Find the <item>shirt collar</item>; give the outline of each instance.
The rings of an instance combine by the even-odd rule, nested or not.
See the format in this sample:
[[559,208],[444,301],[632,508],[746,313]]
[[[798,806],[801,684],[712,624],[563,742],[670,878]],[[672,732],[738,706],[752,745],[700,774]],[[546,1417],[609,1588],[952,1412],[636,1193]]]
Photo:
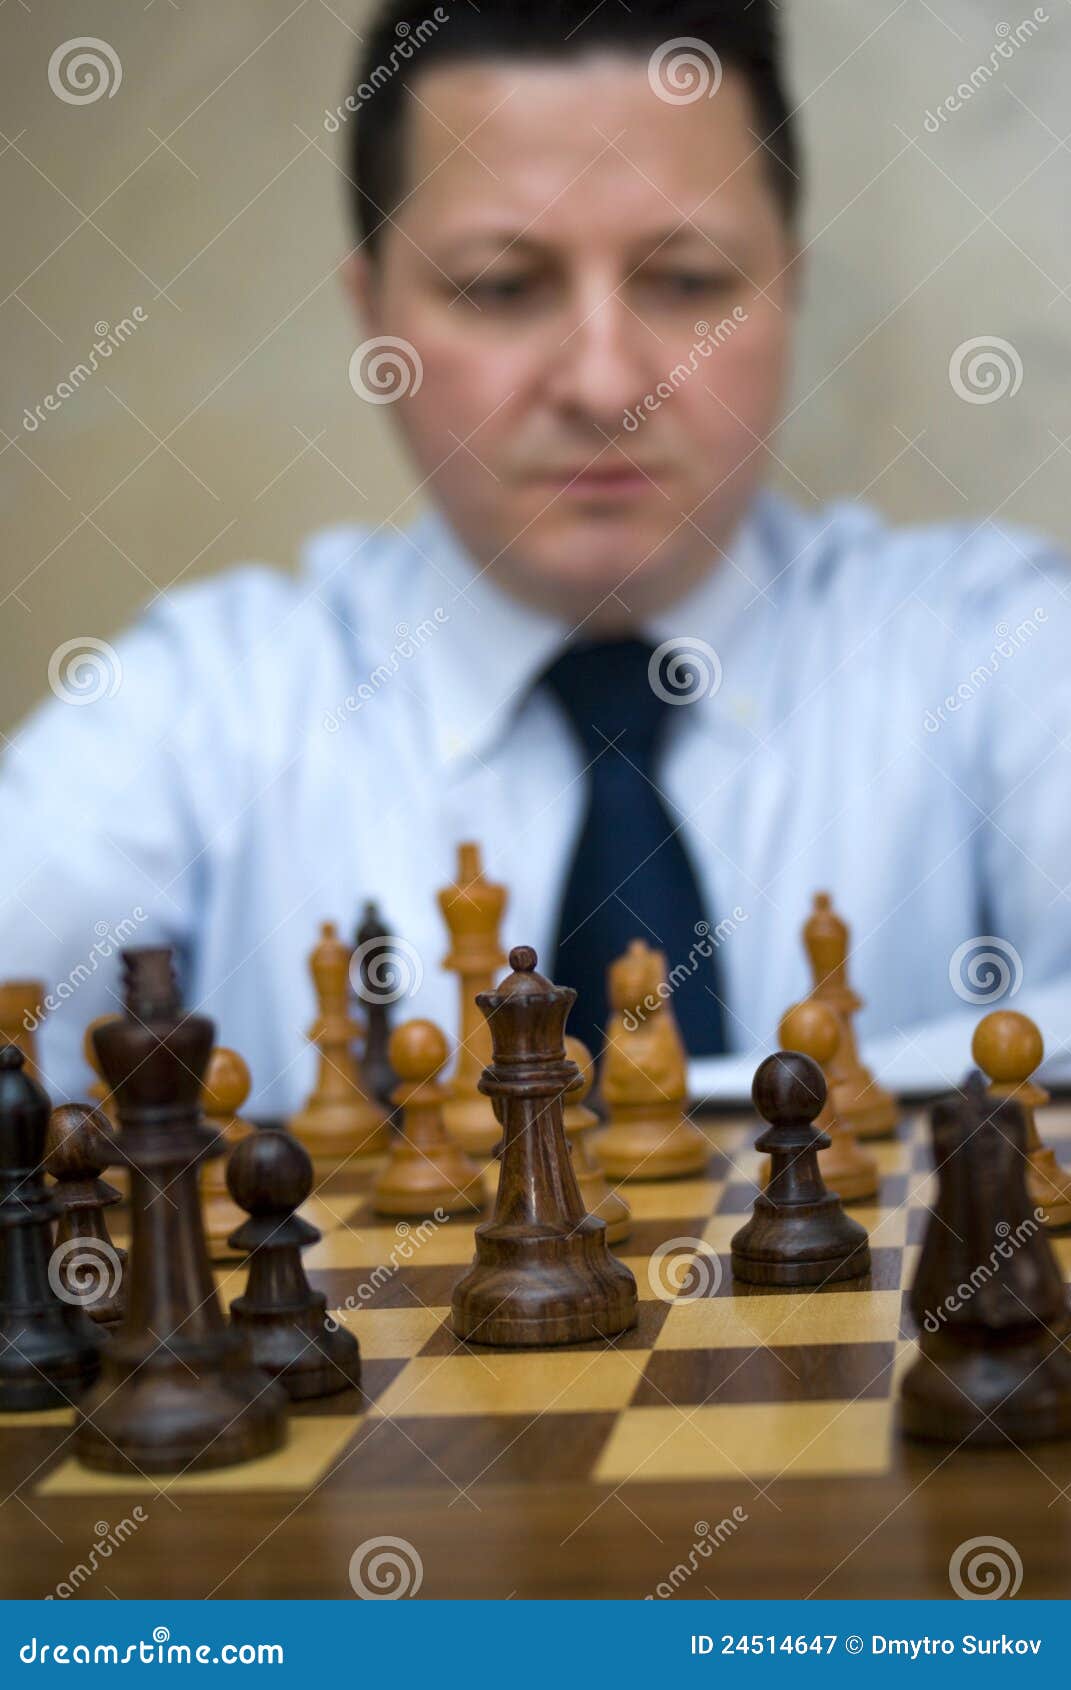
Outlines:
[[[404,533],[389,528],[371,536],[349,528],[315,536],[307,551],[307,566],[320,583],[321,597],[330,579],[336,600],[343,593],[348,604],[343,619],[360,640],[363,661],[374,666],[404,642],[417,658],[409,685],[425,699],[429,735],[438,763],[450,773],[463,774],[487,755],[504,735],[538,679],[571,634],[570,624],[515,600],[478,567],[441,513],[432,507]],[[763,534],[763,508],[772,495],[760,494],[725,552],[714,561],[709,572],[682,600],[635,632],[657,647],[668,641],[684,651],[697,642],[715,652],[719,666],[724,665],[728,632],[733,622],[762,596],[774,568],[769,541]],[[708,701],[717,707],[720,686],[711,692]]]
[[440,513],[429,510],[408,533],[448,617],[441,638],[428,645],[423,675],[429,709],[429,725],[441,763],[452,770],[462,771],[489,752],[506,730],[535,682],[569,634],[568,624],[518,601],[495,584],[487,570],[481,571]]

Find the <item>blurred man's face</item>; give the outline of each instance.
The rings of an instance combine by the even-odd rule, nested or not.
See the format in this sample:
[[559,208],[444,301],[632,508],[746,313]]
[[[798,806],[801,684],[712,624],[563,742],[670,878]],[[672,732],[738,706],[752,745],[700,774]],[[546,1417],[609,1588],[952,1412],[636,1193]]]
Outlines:
[[408,117],[407,194],[373,261],[352,259],[351,282],[370,334],[409,340],[422,361],[422,384],[392,406],[421,474],[470,553],[507,591],[542,607],[597,627],[670,603],[718,561],[768,464],[764,442],[778,419],[790,337],[793,248],[771,188],[747,84],[728,70],[715,96],[673,106],[652,92],[645,58],[612,55],[559,66],[509,60],[434,70],[418,81]]

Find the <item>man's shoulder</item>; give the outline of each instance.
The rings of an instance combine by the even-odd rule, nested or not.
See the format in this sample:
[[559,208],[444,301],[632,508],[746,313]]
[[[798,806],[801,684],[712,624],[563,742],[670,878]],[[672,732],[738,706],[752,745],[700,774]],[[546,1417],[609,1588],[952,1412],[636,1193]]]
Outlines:
[[188,583],[160,595],[142,614],[136,626],[179,648],[199,666],[219,663],[228,668],[255,654],[283,646],[291,652],[341,637],[359,638],[382,600],[392,598],[412,552],[405,534],[358,524],[339,524],[312,531],[299,545],[293,569],[258,561],[238,562],[205,579]]
[[863,502],[837,501],[805,510],[774,494],[763,500],[761,518],[769,550],[787,592],[831,606],[843,599],[863,613],[889,614],[907,601],[924,604],[938,612],[984,610],[1009,597],[1029,596],[1035,586],[1046,598],[1061,597],[1071,586],[1071,564],[1064,549],[1037,530],[988,518],[922,523],[897,523]]
[[918,617],[962,631],[966,625],[1040,609],[1065,618],[1071,611],[1071,562],[1060,544],[1036,530],[984,516],[975,521],[895,522],[865,503],[840,500],[806,510],[779,495],[764,495],[756,512],[764,548],[772,566],[771,596],[787,611],[858,624],[917,630]]

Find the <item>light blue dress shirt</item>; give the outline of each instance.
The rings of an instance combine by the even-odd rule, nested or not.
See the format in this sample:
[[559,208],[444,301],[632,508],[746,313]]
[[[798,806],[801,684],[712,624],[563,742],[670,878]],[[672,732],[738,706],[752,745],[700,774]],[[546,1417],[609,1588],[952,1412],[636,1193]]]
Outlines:
[[[393,1013],[428,1016],[457,1031],[456,980],[440,968],[448,944],[434,894],[453,877],[457,842],[480,841],[487,872],[510,888],[504,941],[533,944],[549,966],[559,895],[581,819],[585,782],[574,740],[554,701],[531,686],[571,630],[509,599],[472,562],[437,513],[407,532],[341,527],[311,537],[297,578],[256,564],[161,596],[120,641],[91,702],[73,702],[66,683],[18,732],[0,771],[0,978],[41,977],[51,996],[40,1037],[45,1079],[57,1099],[84,1094],[83,1027],[118,1004],[117,942],[175,944],[184,956],[186,1000],[216,1018],[219,1041],[242,1051],[254,1072],[253,1111],[281,1115],[297,1105],[313,1081],[314,1057],[305,1036],[316,1009],[307,958],[325,918],[351,933],[363,899],[374,897],[403,941],[407,991]],[[858,1025],[869,1056],[894,1086],[942,1085],[962,1077],[977,1017],[999,1003],[1037,1016],[1052,1056],[1071,1049],[1071,573],[1045,540],[988,524],[893,529],[870,509],[847,503],[807,512],[765,493],[702,585],[642,632],[699,654],[699,695],[672,712],[662,777],[715,927],[733,1058],[693,1064],[700,1092],[742,1092],[757,1057],[773,1048],[780,1014],[810,986],[800,932],[816,889],[830,889],[853,934],[852,981],[867,1003]]]

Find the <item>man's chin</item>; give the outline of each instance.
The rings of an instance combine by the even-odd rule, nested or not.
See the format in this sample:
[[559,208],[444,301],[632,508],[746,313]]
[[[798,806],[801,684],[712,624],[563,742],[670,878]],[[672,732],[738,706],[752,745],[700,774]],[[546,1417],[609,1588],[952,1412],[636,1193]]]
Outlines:
[[634,524],[622,523],[614,535],[594,543],[589,533],[582,544],[575,536],[562,536],[558,542],[527,549],[523,557],[507,551],[495,565],[495,578],[505,590],[545,611],[576,620],[594,615],[601,621],[626,619],[631,610],[645,611],[652,596],[670,596],[678,565],[667,553],[666,533],[637,534]]

